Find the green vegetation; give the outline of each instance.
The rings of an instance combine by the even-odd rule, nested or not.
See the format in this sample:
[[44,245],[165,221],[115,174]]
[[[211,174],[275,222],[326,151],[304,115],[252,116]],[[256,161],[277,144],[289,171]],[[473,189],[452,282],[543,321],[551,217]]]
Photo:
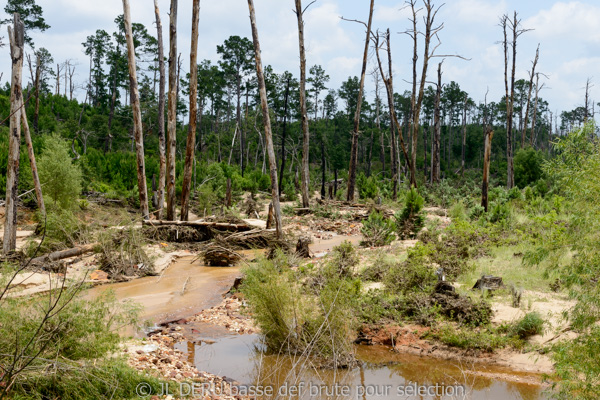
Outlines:
[[363,226],[361,231],[363,238],[361,245],[366,246],[378,247],[388,245],[394,240],[396,227],[394,221],[387,219],[382,213],[376,212],[371,212],[367,220],[363,222]]
[[424,200],[413,186],[407,193],[405,199],[404,207],[400,213],[396,214],[396,224],[398,235],[401,239],[415,238],[418,233],[423,227],[425,219],[422,211],[424,203]]

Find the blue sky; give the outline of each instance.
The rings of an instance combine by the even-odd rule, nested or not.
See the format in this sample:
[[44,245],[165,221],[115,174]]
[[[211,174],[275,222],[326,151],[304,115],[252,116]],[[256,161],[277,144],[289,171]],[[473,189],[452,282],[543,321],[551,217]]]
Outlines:
[[[526,79],[538,42],[541,46],[538,70],[549,76],[541,96],[548,100],[553,111],[570,110],[582,104],[586,79],[595,76],[600,60],[600,30],[596,27],[600,18],[600,4],[598,0],[563,1],[539,0],[447,0],[437,18],[446,25],[440,34],[439,54],[459,54],[472,60],[448,59],[444,62],[444,82],[454,80],[477,101],[481,101],[489,87],[488,100],[498,101],[504,91],[502,50],[498,42],[502,34],[498,21],[500,15],[517,11],[525,27],[533,30],[521,36],[518,46],[517,77]],[[305,14],[308,67],[320,63],[331,77],[329,87],[337,88],[349,75],[359,75],[365,29],[358,24],[341,21],[339,17],[367,20],[369,0],[318,0]],[[37,0],[44,10],[45,19],[53,28],[42,34],[36,32],[32,35],[38,47],[46,47],[58,63],[70,59],[78,63],[76,79],[82,84],[86,81],[88,60],[80,44],[97,29],[114,30],[113,20],[122,10],[122,0]],[[298,76],[298,56],[297,29],[292,0],[255,0],[255,4],[264,63],[273,65],[276,72],[288,70]],[[199,60],[207,58],[217,62],[216,47],[231,35],[250,36],[247,2],[243,0],[201,1]],[[396,91],[401,92],[410,87],[412,49],[410,38],[400,33],[409,27],[407,10],[402,10],[404,0],[376,0],[374,28],[391,29]],[[191,12],[191,0],[179,0],[179,52],[189,53]],[[153,0],[131,0],[132,19],[154,30]],[[8,48],[0,49],[0,72],[4,72],[3,83],[8,79],[10,65]],[[164,26],[168,26],[169,0],[159,0]],[[596,76],[598,83],[592,90],[592,98],[600,102],[600,76]],[[372,97],[374,87],[369,78],[366,87]],[[432,80],[436,70],[432,65],[429,76]],[[188,63],[184,61],[184,69],[188,69]],[[79,90],[79,97],[83,97],[83,90]],[[7,36],[4,26],[2,36]]]

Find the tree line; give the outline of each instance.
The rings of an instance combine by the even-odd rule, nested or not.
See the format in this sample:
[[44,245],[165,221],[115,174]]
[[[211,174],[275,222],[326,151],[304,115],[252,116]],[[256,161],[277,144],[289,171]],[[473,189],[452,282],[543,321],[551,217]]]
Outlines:
[[[30,0],[9,0],[4,11],[18,15],[23,22],[23,64],[29,68],[29,82],[23,86],[22,106],[12,99],[13,91],[8,82],[0,91],[0,122],[13,130],[15,108],[23,109],[33,125],[31,150],[43,151],[43,135],[54,131],[70,142],[73,155],[93,180],[139,192],[139,204],[143,218],[176,218],[176,204],[181,205],[180,219],[188,219],[190,193],[197,191],[197,165],[217,163],[237,170],[242,178],[255,172],[270,177],[274,200],[286,192],[300,192],[303,207],[310,207],[311,190],[320,187],[321,197],[337,196],[338,182],[347,182],[346,200],[353,201],[359,176],[376,178],[394,200],[401,185],[434,184],[445,178],[460,177],[471,171],[480,175],[487,158],[489,175],[510,188],[515,184],[513,161],[515,148],[532,148],[541,153],[551,154],[551,140],[594,117],[587,87],[584,106],[554,116],[541,94],[546,76],[536,69],[540,55],[539,46],[527,78],[515,77],[518,42],[525,33],[517,14],[501,16],[499,34],[505,57],[505,95],[495,101],[477,102],[455,82],[443,82],[443,63],[458,56],[437,54],[444,23],[437,21],[439,9],[431,0],[407,0],[412,15],[410,27],[404,32],[413,42],[411,89],[399,94],[395,89],[392,64],[394,38],[389,32],[372,29],[373,1],[366,21],[346,20],[365,27],[364,55],[359,76],[349,76],[337,89],[328,85],[330,77],[321,65],[312,65],[304,49],[304,14],[311,5],[295,0],[299,37],[299,71],[276,71],[260,59],[256,11],[249,0],[253,39],[233,35],[215,48],[219,61],[197,60],[199,1],[193,1],[190,64],[185,73],[177,43],[177,0],[170,1],[168,52],[163,48],[161,12],[155,0],[156,31],[132,20],[128,1],[123,0],[123,14],[115,16],[113,33],[98,29],[81,44],[89,63],[89,75],[84,85],[73,82],[77,62],[70,59],[56,65],[48,49],[36,48],[28,32],[49,29],[40,7]],[[135,166],[137,177],[128,172],[99,164],[126,160]],[[365,93],[365,80],[370,79],[375,93]],[[74,94],[83,89],[86,98],[80,102]],[[489,156],[484,141],[489,137]],[[9,162],[3,172],[15,167]],[[15,161],[18,150],[9,158]],[[430,72],[435,64],[438,74]]]

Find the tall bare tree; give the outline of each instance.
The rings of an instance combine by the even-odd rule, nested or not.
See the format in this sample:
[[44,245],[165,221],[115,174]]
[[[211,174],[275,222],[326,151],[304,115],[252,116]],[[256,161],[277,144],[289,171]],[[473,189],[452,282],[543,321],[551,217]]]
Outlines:
[[189,104],[189,118],[188,133],[186,145],[186,153],[182,189],[181,212],[181,221],[187,221],[189,212],[189,198],[191,186],[192,173],[196,143],[196,134],[198,107],[197,106],[197,92],[198,70],[197,58],[198,38],[198,30],[200,7],[200,0],[193,0],[192,25],[192,32],[190,56]]
[[20,18],[19,14],[15,13],[13,17],[13,28],[8,27],[8,32],[12,64],[11,85],[11,112],[9,126],[9,151],[7,165],[5,215],[3,246],[3,251],[5,254],[15,250],[16,246],[16,236],[18,183],[20,146],[21,136],[21,108],[23,104],[22,85],[22,74],[24,51],[24,25]]
[[385,40],[387,49],[388,61],[388,73],[387,78],[384,70],[380,55],[380,35],[378,31],[374,36],[374,43],[376,56],[380,73],[386,88],[388,103],[388,107],[391,123],[390,122],[391,145],[391,165],[393,188],[393,198],[395,199],[397,195],[398,171],[398,156],[396,134],[397,133],[406,162],[410,169],[411,161],[406,146],[404,142],[401,128],[395,111],[393,95],[394,94],[393,83],[393,76],[390,35],[390,31],[388,28],[385,35]]
[[178,0],[171,0],[170,15],[170,30],[169,75],[168,110],[167,163],[166,162],[167,178],[167,220],[175,220],[176,216],[175,211],[175,171],[177,116],[178,71],[177,48],[177,12]]
[[265,125],[265,136],[269,161],[271,184],[272,201],[277,237],[283,236],[281,217],[281,211],[279,199],[277,176],[277,163],[274,150],[269,112],[268,102],[265,84],[258,33],[256,25],[256,20],[253,0],[248,0],[248,3],[255,55],[258,84],[264,125]]
[[528,95],[526,105],[526,109],[524,118],[524,122],[522,127],[521,138],[521,148],[525,147],[525,140],[526,132],[528,125],[528,119],[530,111],[531,98],[532,94],[534,76],[536,75],[535,71],[539,58],[539,43],[538,45],[535,57],[532,65],[532,69],[530,73],[529,82]]
[[[514,106],[515,84],[516,54],[517,56],[517,41],[519,36],[528,31],[527,29],[520,28],[521,22],[518,18],[517,12],[515,10],[512,20],[505,14],[500,19],[500,25],[503,30],[503,39],[502,43],[504,51],[504,62],[505,97],[507,120],[507,147],[507,189],[514,187],[513,142],[513,122]],[[512,48],[512,66],[510,80],[508,75],[509,55],[509,44]],[[508,36],[509,30],[512,34],[512,41],[509,43]]]
[[490,161],[491,153],[491,146],[494,133],[490,126],[486,124],[485,131],[484,154],[482,192],[482,206],[487,213],[488,209],[488,200],[489,178]]
[[[436,7],[431,0],[423,0],[426,15],[423,19],[425,24],[425,29],[423,33],[419,31],[417,25],[417,15],[419,10],[416,7],[416,0],[410,0],[406,2],[411,7],[413,29],[405,32],[413,39],[413,77],[411,99],[411,118],[409,130],[409,139],[411,146],[410,181],[411,186],[417,187],[416,176],[416,162],[418,139],[420,113],[423,101],[429,61],[434,55],[441,42],[439,42],[438,34],[444,27],[443,23],[435,26],[435,18],[441,7]],[[421,75],[417,92],[417,85],[418,37],[423,34],[424,42],[423,59]],[[433,37],[438,38],[438,44],[430,50],[431,42]]]
[[[299,41],[300,65],[300,86],[299,90],[301,121],[303,136],[303,143],[301,185],[302,199],[303,207],[307,208],[310,207],[309,196],[309,183],[310,178],[309,169],[309,153],[310,149],[309,144],[310,137],[306,101],[306,61],[304,41],[304,27],[303,14],[307,10],[302,8],[302,0],[295,0],[295,11],[297,18]],[[314,3],[316,1],[312,1],[307,7]]]
[[348,184],[347,201],[354,201],[356,181],[356,172],[358,160],[358,150],[359,128],[361,110],[364,88],[364,84],[367,66],[369,45],[371,36],[371,30],[374,7],[374,0],[371,0],[368,22],[366,28],[366,35],[360,83],[358,97],[357,106],[354,118],[352,137],[351,156],[349,165]]
[[149,214],[145,168],[143,130],[140,103],[138,88],[136,68],[135,49],[134,45],[130,9],[129,0],[123,0],[124,18],[124,28],[128,53],[128,68],[129,72],[131,105],[133,114],[133,125],[137,164],[137,173],[140,204],[143,219],[149,219]]
[[165,87],[166,83],[162,26],[159,7],[158,0],[154,0],[155,15],[157,30],[158,59],[159,71],[159,87],[158,110],[158,127],[159,149],[159,178],[157,196],[157,200],[155,206],[158,209],[157,218],[162,220],[165,195],[166,169],[165,140]]
[[22,126],[28,153],[34,186],[38,207],[43,217],[45,217],[46,213],[45,205],[44,201],[36,162],[30,130],[25,109],[24,105],[21,109],[21,116]]
[[441,106],[440,108],[442,89],[442,67],[443,61],[438,64],[437,75],[438,76],[436,92],[434,103],[434,132],[432,144],[431,164],[431,183],[440,183],[441,167]]

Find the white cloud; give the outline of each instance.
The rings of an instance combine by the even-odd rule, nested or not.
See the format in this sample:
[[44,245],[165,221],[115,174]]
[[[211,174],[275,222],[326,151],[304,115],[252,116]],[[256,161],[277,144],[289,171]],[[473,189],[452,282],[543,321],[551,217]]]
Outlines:
[[499,2],[495,1],[481,0],[457,0],[449,3],[445,12],[450,16],[464,22],[484,24],[496,23],[498,17],[505,13],[507,8],[505,0]]
[[533,35],[540,39],[551,40],[556,38],[561,39],[566,37],[573,43],[577,41],[600,43],[600,30],[598,30],[598,22],[600,19],[600,7],[590,4],[583,3],[578,1],[573,1],[569,2],[557,2],[549,9],[541,11],[532,17],[523,22],[523,26],[527,28],[534,28]]

